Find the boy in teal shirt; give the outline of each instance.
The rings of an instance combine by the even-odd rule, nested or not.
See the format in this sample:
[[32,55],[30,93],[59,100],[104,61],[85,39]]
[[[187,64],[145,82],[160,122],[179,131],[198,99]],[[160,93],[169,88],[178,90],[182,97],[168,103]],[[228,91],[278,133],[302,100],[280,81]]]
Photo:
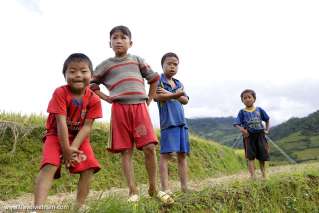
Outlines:
[[186,157],[190,150],[188,135],[188,128],[184,114],[183,105],[187,104],[189,99],[184,90],[182,83],[178,80],[174,78],[178,70],[179,58],[175,53],[166,53],[162,58],[161,63],[164,73],[161,75],[157,90],[156,100],[158,101],[158,106],[160,117],[161,138],[160,143],[160,175],[162,190],[168,194],[171,193],[168,186],[168,162],[171,153],[177,153],[179,176],[180,174],[181,189],[183,192],[187,191],[187,164]]

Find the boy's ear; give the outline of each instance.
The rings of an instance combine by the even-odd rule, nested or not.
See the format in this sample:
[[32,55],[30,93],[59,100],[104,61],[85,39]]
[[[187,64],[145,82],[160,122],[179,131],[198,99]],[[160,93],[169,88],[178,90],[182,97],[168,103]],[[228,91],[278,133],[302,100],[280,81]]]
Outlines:
[[130,47],[132,47],[133,43],[134,42],[130,41]]
[[112,45],[110,41],[109,43],[109,47],[112,48]]

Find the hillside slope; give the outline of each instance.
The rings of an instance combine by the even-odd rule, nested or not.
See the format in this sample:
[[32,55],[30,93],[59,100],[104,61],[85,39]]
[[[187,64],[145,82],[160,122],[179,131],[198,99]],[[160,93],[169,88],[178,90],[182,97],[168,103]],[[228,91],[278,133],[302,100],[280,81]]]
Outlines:
[[[18,114],[10,114],[2,113],[0,116],[0,173],[0,200],[5,200],[16,197],[25,193],[31,193],[33,190],[35,178],[38,173],[41,156],[42,138],[44,130],[44,117],[34,116],[22,116]],[[199,180],[223,173],[228,174],[234,173],[246,167],[246,163],[242,156],[238,155],[231,149],[210,141],[209,142],[201,138],[190,136],[191,149],[191,153],[188,159],[190,180]],[[125,187],[126,185],[121,170],[120,155],[107,153],[105,150],[105,145],[109,134],[107,125],[99,123],[95,126],[91,136],[91,142],[97,158],[102,166],[102,170],[96,174],[92,185],[92,189],[98,191],[104,190],[113,187]],[[51,194],[65,192],[75,191],[78,178],[76,175],[70,176],[64,168],[62,170],[62,178],[54,182],[52,187]],[[146,171],[144,165],[144,157],[140,151],[135,151],[134,156],[135,177],[138,183],[146,183]],[[178,179],[177,167],[176,162],[172,162],[170,166],[170,174],[174,181]],[[14,143],[16,135],[17,141]]]
[[[182,194],[179,191],[179,181],[171,181],[171,185],[174,192],[175,202],[172,206],[163,206],[158,200],[147,198],[147,186],[142,184],[141,189],[142,200],[137,204],[133,205],[126,203],[127,193],[127,188],[113,188],[109,190],[101,191],[91,191],[87,202],[90,207],[89,212],[160,212],[263,212],[318,212],[319,208],[319,191],[315,189],[319,183],[319,163],[313,163],[272,167],[267,169],[269,177],[267,181],[259,179],[253,181],[249,180],[247,171],[237,173],[232,175],[209,178],[198,181],[190,181],[189,185],[192,190],[192,193]],[[54,195],[48,197],[47,205],[60,206],[65,208],[64,212],[68,212],[75,196],[75,192],[71,193],[61,193]],[[19,204],[24,207],[31,206],[33,199],[32,194],[26,194],[18,198],[5,201],[0,201],[0,211],[6,208],[14,208]]]
[[[315,160],[319,160],[319,110],[303,118],[292,118],[285,122],[271,129],[271,138],[292,158],[298,162],[301,162]],[[272,149],[273,160],[278,161],[286,161],[286,159],[280,154],[278,150]]]

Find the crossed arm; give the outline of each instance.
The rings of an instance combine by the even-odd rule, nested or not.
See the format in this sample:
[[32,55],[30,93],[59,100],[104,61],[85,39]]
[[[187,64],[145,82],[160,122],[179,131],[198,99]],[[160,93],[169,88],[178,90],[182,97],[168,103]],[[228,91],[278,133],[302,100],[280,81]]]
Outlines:
[[174,99],[178,100],[180,103],[184,105],[188,103],[188,98],[185,94],[185,92],[181,89],[177,90],[177,92],[175,93],[170,92],[164,89],[165,88],[158,87],[156,91],[155,101],[165,101],[169,100]]

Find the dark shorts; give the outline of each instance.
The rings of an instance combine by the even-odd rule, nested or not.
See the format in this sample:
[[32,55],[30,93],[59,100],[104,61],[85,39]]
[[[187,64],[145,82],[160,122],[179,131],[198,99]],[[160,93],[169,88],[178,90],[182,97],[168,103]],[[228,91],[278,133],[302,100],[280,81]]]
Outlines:
[[188,153],[190,152],[190,148],[188,136],[188,129],[183,126],[179,126],[181,127],[172,127],[165,129],[161,130],[160,149],[160,153],[162,154],[175,152],[178,153]]
[[269,161],[269,146],[264,132],[257,133],[253,133],[249,132],[249,137],[247,138],[243,138],[245,153],[245,155],[248,160],[252,160],[257,159],[261,161]]

